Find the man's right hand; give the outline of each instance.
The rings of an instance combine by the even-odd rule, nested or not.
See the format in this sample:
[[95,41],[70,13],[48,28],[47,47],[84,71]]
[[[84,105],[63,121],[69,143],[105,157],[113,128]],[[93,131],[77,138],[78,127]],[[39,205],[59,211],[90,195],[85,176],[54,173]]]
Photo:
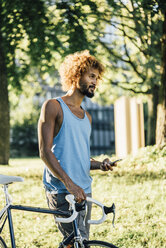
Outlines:
[[86,200],[86,195],[83,189],[77,185],[72,182],[70,182],[66,187],[69,192],[74,195],[76,201],[79,203],[85,200]]

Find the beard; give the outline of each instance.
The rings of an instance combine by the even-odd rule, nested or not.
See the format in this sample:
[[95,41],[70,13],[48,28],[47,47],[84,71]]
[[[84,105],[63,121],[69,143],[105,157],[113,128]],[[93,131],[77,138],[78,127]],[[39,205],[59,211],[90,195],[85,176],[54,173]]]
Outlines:
[[82,95],[83,94],[85,96],[89,97],[87,98],[92,98],[94,96],[94,92],[90,92],[90,88],[92,87],[87,87],[87,86],[82,84],[81,86],[80,84],[80,89],[79,89]]

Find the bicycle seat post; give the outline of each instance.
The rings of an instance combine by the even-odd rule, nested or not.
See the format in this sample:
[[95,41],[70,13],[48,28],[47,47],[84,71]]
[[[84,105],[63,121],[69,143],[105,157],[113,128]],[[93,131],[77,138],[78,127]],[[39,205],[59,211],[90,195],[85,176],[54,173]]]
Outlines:
[[6,202],[7,205],[10,205],[12,201],[11,200],[11,196],[9,194],[8,189],[8,185],[6,184],[2,187],[4,187],[4,190]]
[[9,226],[10,236],[11,242],[11,246],[12,248],[16,248],[14,233],[14,231],[12,219],[11,210],[9,206],[10,206],[12,202],[11,197],[8,191],[8,184],[4,184],[3,186],[5,195],[6,203],[7,207],[8,206],[7,210],[7,214]]

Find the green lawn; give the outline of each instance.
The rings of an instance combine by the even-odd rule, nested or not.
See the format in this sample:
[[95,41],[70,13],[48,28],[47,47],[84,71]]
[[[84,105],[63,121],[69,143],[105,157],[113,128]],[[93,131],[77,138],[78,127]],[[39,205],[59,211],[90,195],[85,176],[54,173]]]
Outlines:
[[[112,172],[92,171],[93,183],[93,197],[109,206],[114,202],[116,206],[116,215],[115,228],[112,227],[112,215],[109,215],[107,220],[103,224],[91,226],[91,239],[99,239],[111,242],[122,248],[155,248],[166,247],[166,147],[160,150],[155,147],[148,147],[140,150],[136,157],[128,156],[124,161],[120,162],[118,167]],[[10,166],[0,166],[0,174],[14,175],[21,176],[25,179],[23,183],[16,183],[8,187],[13,198],[13,203],[34,206],[47,207],[44,190],[42,182],[43,164],[41,160],[36,158],[32,159],[10,159]],[[49,248],[57,247],[62,237],[54,223],[53,217],[49,215],[26,212],[21,212],[14,210],[13,215],[14,225],[17,248],[27,247],[26,248],[40,247]],[[9,242],[8,224],[6,226],[2,236],[8,244],[8,247],[12,247]],[[100,217],[100,210],[96,207],[93,208],[92,218]],[[0,208],[4,205],[4,200],[2,190],[0,190]],[[103,160],[104,155],[98,158]]]

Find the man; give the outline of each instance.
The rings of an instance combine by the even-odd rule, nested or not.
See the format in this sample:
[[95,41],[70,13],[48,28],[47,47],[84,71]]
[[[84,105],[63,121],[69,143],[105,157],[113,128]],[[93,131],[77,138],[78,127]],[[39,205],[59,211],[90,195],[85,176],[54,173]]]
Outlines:
[[[89,174],[91,169],[111,170],[113,169],[108,158],[101,162],[100,162],[90,158],[90,144],[91,122],[92,122],[90,114],[81,107],[81,104],[85,96],[92,98],[93,96],[99,80],[104,70],[102,65],[95,57],[91,56],[87,50],[75,53],[66,57],[60,68],[60,73],[63,89],[67,91],[66,95],[53,99],[48,100],[43,104],[39,120],[38,127],[39,144],[40,156],[46,165],[43,179],[46,190],[46,194],[49,207],[64,210],[68,210],[68,204],[65,199],[65,195],[69,193],[73,194],[78,202],[85,200],[87,195],[91,196],[91,184],[92,180]],[[89,233],[89,227],[86,222],[84,227],[83,222],[85,215],[85,211],[80,211],[78,218],[78,225],[83,238],[88,239]],[[66,238],[72,231],[72,224],[59,224],[59,229]],[[90,216],[90,205],[87,217],[88,219]]]

